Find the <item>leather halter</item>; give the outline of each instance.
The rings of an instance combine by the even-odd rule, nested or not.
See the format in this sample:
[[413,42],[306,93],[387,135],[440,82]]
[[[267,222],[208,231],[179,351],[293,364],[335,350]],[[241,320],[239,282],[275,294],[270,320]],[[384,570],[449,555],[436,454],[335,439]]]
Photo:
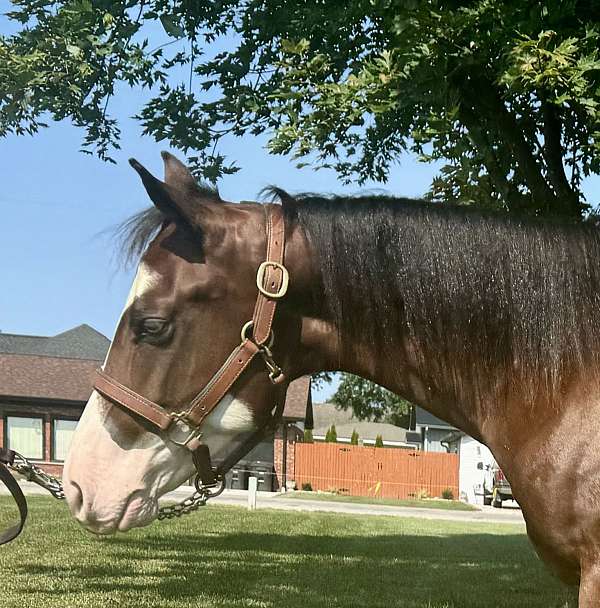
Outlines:
[[[93,387],[107,399],[144,419],[154,427],[155,431],[165,433],[167,439],[190,450],[199,478],[204,486],[211,486],[261,440],[268,424],[255,433],[237,449],[216,469],[212,469],[208,447],[200,441],[202,424],[257,355],[261,356],[267,368],[271,382],[278,385],[286,379],[284,373],[274,360],[270,349],[274,339],[272,327],[278,300],[285,296],[288,287],[289,277],[287,269],[283,266],[285,245],[285,229],[282,208],[278,205],[264,205],[266,220],[267,244],[266,258],[258,267],[256,281],[258,292],[252,319],[243,326],[241,332],[241,342],[231,353],[224,363],[183,411],[173,412],[139,394],[99,369]],[[270,421],[275,422],[284,406],[281,398]]]

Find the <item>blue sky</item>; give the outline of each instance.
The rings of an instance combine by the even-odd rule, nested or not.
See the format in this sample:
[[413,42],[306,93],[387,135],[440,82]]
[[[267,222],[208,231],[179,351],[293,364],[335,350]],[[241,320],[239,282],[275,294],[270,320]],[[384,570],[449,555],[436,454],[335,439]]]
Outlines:
[[[110,233],[111,229],[137,211],[148,206],[149,202],[137,175],[126,162],[132,155],[158,176],[162,176],[162,163],[159,153],[166,146],[141,135],[141,127],[130,118],[139,108],[147,93],[126,89],[111,101],[110,112],[122,122],[122,150],[114,154],[117,165],[108,164],[78,152],[83,133],[66,122],[54,123],[34,137],[8,137],[0,140],[0,208],[2,212],[0,250],[2,264],[0,302],[0,332],[51,336],[78,324],[87,323],[111,338],[132,281],[133,269],[123,269],[115,258],[116,244]],[[402,196],[420,196],[426,191],[435,169],[406,154],[392,170],[390,181],[385,185],[370,183],[362,188],[343,186],[332,171],[298,170],[287,158],[268,155],[265,149],[266,138],[249,137],[225,140],[219,151],[236,159],[242,170],[218,183],[222,198],[233,201],[253,199],[267,185],[276,184],[290,191],[351,193],[376,188]],[[600,178],[588,181],[586,190],[597,201],[600,197]],[[0,34],[8,31],[7,19],[0,15]],[[326,398],[331,388],[314,396],[316,401]],[[7,8],[7,1],[0,0],[0,14]]]

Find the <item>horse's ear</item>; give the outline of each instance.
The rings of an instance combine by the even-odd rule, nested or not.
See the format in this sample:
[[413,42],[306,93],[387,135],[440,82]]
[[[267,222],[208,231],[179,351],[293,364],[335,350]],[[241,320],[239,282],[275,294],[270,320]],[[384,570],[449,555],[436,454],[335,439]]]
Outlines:
[[187,166],[173,155],[166,151],[160,152],[164,162],[165,183],[174,188],[192,193],[199,191],[198,185]]
[[200,188],[186,166],[175,157],[167,152],[162,153],[165,169],[165,182],[161,181],[155,177],[135,159],[130,159],[129,163],[141,177],[144,186],[150,198],[154,204],[163,214],[174,219],[181,219],[193,226],[197,226],[202,223],[202,219],[211,214],[212,204],[221,202],[217,194]]

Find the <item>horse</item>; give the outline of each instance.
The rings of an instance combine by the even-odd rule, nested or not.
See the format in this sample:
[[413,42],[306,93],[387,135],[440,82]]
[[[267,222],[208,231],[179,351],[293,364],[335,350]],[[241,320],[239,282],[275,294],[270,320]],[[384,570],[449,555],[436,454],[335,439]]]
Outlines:
[[324,370],[343,370],[371,380],[421,406],[489,446],[508,479],[527,523],[527,532],[537,553],[565,583],[579,585],[579,607],[600,606],[600,451],[595,447],[600,431],[600,233],[595,226],[568,224],[420,201],[379,196],[349,197],[294,195],[273,187],[271,203],[223,201],[215,190],[199,185],[183,163],[164,152],[164,182],[131,159],[154,206],[130,220],[127,235],[130,253],[139,255],[139,266],[105,362],[76,431],[64,470],[64,488],[71,514],[90,532],[106,534],[149,524],[157,515],[158,498],[197,472],[207,488],[245,451],[261,429],[277,416],[289,381]]

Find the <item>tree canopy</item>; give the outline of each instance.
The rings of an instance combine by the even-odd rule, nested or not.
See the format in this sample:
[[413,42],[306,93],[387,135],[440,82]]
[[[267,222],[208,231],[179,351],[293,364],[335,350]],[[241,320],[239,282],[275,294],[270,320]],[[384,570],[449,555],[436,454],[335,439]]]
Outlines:
[[[220,0],[12,0],[13,10],[8,13],[14,33],[0,36],[0,135],[35,133],[50,120],[68,119],[83,130],[82,150],[108,160],[120,143],[120,126],[110,112],[110,100],[126,86],[147,89],[147,99],[132,110],[145,133],[184,152],[197,174],[212,181],[237,169],[234,158],[224,158],[217,147],[222,137],[268,134],[270,151],[291,156],[300,165],[333,168],[344,182],[385,181],[403,151],[410,151],[426,162],[442,162],[442,168],[433,180],[428,196],[436,201],[482,205],[513,212],[581,219],[600,201],[586,201],[580,187],[587,176],[600,173],[600,0],[422,0]],[[359,417],[402,416],[407,406],[365,382],[346,375],[335,399],[340,403],[346,395],[354,405],[358,394],[368,405],[355,407]]]
[[331,400],[339,409],[346,410],[350,409],[358,420],[370,420],[376,422],[385,422],[408,428],[411,418],[413,405],[401,397],[380,386],[354,375],[345,373],[342,377],[339,385]]
[[12,0],[15,9],[8,14],[17,31],[0,39],[0,134],[36,132],[47,120],[68,118],[85,130],[83,149],[108,160],[119,141],[120,127],[111,115],[109,101],[121,85],[150,88],[149,101],[134,110],[145,132],[187,153],[198,173],[210,179],[235,170],[235,159],[224,159],[218,152],[218,140],[225,135],[269,134],[272,152],[291,155],[300,163],[331,167],[346,181],[385,180],[403,150],[413,151],[425,161],[440,160],[445,164],[432,183],[430,195],[435,199],[490,205],[512,210],[580,217],[587,207],[580,188],[583,177],[600,171],[600,0],[549,0],[531,3],[514,0],[301,0],[238,0],[178,2],[163,0]]

